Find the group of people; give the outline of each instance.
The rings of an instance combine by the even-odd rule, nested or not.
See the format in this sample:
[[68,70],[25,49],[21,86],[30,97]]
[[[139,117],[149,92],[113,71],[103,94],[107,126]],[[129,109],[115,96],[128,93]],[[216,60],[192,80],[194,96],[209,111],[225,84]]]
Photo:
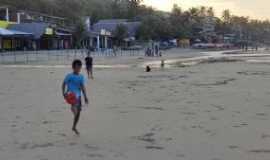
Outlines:
[[145,56],[150,57],[155,57],[153,56],[161,57],[162,55],[160,51],[159,45],[152,45],[152,47],[147,47],[145,51]]
[[[68,104],[72,105],[71,106],[71,110],[74,116],[73,125],[71,130],[75,132],[75,134],[79,135],[80,133],[77,129],[77,125],[79,121],[82,108],[82,95],[86,104],[90,103],[89,102],[86,87],[86,82],[85,77],[81,73],[82,67],[83,65],[81,60],[77,59],[73,61],[72,66],[72,72],[66,75],[63,81],[62,86],[62,94],[65,100],[66,99],[68,103],[68,97],[69,99],[71,94],[75,97],[71,97],[75,100]],[[93,59],[90,55],[89,51],[88,54],[86,58],[85,57],[85,62],[87,74],[89,79],[93,79]]]

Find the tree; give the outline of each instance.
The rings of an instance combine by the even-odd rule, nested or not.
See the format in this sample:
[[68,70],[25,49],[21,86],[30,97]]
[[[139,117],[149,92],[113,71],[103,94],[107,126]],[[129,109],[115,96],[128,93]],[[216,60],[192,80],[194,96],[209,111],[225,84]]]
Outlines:
[[150,15],[146,16],[142,19],[142,23],[137,33],[139,38],[143,40],[155,40],[168,39],[173,37],[173,28],[168,18],[158,14],[153,14],[155,15]]
[[201,6],[199,9],[199,16],[204,17],[207,15],[207,8],[205,6]]
[[124,39],[128,37],[128,29],[125,25],[121,24],[117,26],[113,34],[118,43],[118,46],[122,46],[121,45],[124,40]]
[[86,37],[87,33],[86,32],[86,27],[83,21],[79,21],[75,26],[74,37],[74,44],[76,48],[82,48],[82,42]]
[[206,12],[207,12],[207,16],[214,17],[215,17],[215,12],[213,8],[214,7],[209,7]]
[[128,14],[128,18],[132,18],[136,17],[136,16],[138,13],[140,5],[142,1],[143,0],[127,0],[127,2],[128,6],[127,4],[128,11],[127,16]]
[[187,12],[182,12],[181,8],[177,5],[174,5],[174,6],[171,13],[170,17],[170,21],[172,29],[172,37],[177,38],[188,38],[190,37],[191,25],[191,14],[190,14]]
[[229,24],[231,19],[231,11],[227,9],[223,11],[222,14],[222,18],[223,22]]

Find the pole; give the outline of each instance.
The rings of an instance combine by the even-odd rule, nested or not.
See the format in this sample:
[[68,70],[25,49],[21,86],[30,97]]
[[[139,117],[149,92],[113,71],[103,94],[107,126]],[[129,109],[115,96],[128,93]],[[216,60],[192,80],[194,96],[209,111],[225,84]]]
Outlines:
[[6,20],[8,23],[10,19],[9,18],[9,8],[6,8]]

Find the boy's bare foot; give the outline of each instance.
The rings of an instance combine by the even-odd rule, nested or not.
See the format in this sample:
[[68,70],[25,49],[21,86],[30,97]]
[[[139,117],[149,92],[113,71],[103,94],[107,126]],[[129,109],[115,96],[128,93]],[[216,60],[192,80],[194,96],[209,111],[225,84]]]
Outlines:
[[76,128],[72,128],[72,131],[74,131],[76,135],[80,135],[80,133]]

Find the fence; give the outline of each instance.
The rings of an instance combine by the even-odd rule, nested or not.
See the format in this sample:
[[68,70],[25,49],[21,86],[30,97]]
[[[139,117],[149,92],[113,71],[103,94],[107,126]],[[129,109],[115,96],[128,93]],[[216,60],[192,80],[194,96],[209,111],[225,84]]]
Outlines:
[[[74,59],[82,59],[86,56],[88,51],[84,49],[75,49],[73,50],[55,50],[33,51],[15,51],[1,52],[0,55],[0,64],[68,64]],[[96,52],[91,52],[91,56],[96,57],[108,57],[127,56],[139,56],[144,55],[144,51],[142,50],[128,50],[130,51],[122,50],[104,50]]]

